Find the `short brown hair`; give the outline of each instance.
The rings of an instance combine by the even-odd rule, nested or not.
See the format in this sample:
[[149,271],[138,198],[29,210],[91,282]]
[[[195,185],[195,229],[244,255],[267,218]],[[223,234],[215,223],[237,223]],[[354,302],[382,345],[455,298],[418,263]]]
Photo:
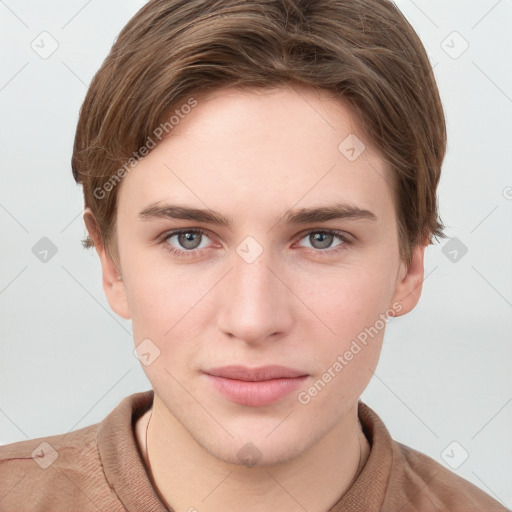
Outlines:
[[[359,125],[387,162],[393,175],[401,259],[410,265],[413,246],[432,242],[432,236],[445,237],[438,214],[436,191],[446,147],[446,129],[442,105],[430,63],[420,39],[397,7],[388,0],[151,0],[141,8],[122,30],[92,81],[81,109],[75,137],[72,161],[73,176],[83,187],[85,206],[90,207],[98,225],[103,245],[116,257],[116,185],[128,170],[126,165],[140,158],[139,150],[146,147],[171,111],[191,97],[229,86],[262,89],[296,84],[331,91],[356,114]],[[94,245],[88,236],[82,243],[87,247]]]

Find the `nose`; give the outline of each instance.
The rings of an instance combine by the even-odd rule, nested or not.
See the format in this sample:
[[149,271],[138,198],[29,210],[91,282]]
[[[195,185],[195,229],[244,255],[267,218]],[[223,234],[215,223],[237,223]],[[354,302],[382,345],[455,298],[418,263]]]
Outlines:
[[232,269],[224,281],[218,300],[218,327],[221,332],[228,336],[236,338],[250,345],[261,344],[267,341],[274,341],[290,332],[294,321],[293,310],[297,305],[287,279],[284,267],[278,263],[274,257],[264,251],[255,261],[247,262],[235,252],[232,256]]

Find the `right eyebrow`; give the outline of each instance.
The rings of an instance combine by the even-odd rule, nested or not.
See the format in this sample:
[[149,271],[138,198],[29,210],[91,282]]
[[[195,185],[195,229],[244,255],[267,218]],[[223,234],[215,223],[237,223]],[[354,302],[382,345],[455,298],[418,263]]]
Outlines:
[[217,212],[210,210],[188,207],[166,204],[152,204],[139,212],[138,217],[142,220],[149,220],[162,218],[191,220],[201,222],[222,225],[228,227],[231,223],[229,219]]

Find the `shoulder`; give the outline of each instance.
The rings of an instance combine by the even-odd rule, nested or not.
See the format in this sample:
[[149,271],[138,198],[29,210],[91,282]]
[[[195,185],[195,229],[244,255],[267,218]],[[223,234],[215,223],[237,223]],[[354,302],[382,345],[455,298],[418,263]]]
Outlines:
[[[434,511],[469,512],[483,511],[488,512],[507,512],[506,507],[476,486],[467,480],[454,473],[432,458],[410,447],[396,441],[392,441],[393,449],[392,474],[395,478],[390,479],[388,492],[386,497],[390,506],[382,509],[391,510],[398,506],[393,496],[402,496],[401,500],[406,502],[400,504],[404,511],[430,510]],[[399,486],[402,492],[396,492]]]
[[22,505],[24,510],[44,510],[66,507],[77,507],[84,510],[109,507],[114,501],[113,494],[104,476],[96,438],[98,423],[87,427],[64,434],[37,438],[0,446],[0,507],[1,511],[19,510]]
[[367,498],[368,505],[365,509],[384,512],[507,512],[507,508],[475,485],[454,473],[429,456],[415,449],[394,440],[381,419],[375,411],[359,400],[358,414],[365,433],[371,445],[371,451],[367,462],[354,486],[352,494],[360,493],[356,500],[351,494],[351,500],[358,504],[361,499],[360,494],[371,495],[372,499]]

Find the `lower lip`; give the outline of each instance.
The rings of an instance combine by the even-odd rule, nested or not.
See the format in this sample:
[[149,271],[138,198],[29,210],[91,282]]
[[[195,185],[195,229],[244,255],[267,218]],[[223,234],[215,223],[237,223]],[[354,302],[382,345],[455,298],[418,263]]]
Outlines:
[[269,405],[287,396],[298,389],[308,377],[304,376],[293,378],[284,378],[253,382],[231,379],[205,374],[213,386],[221,393],[233,402],[243,405],[258,407]]

